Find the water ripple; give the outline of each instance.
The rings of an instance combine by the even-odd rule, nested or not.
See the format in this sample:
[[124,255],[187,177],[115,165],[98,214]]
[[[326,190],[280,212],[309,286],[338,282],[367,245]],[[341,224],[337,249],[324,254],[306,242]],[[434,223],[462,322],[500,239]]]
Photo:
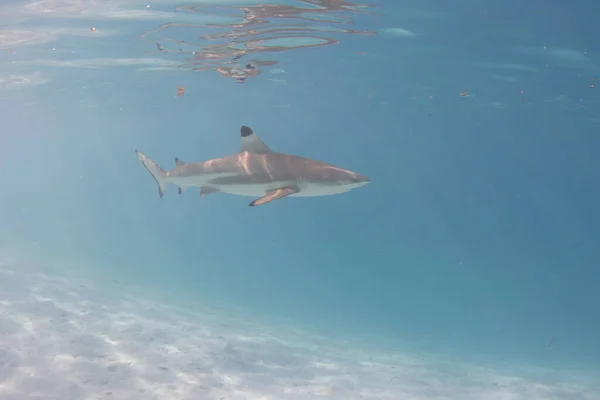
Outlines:
[[[158,52],[188,56],[185,60],[185,67],[197,71],[215,70],[223,77],[234,79],[239,83],[262,74],[262,67],[275,65],[279,61],[258,53],[275,53],[298,49],[327,46],[339,43],[340,39],[333,36],[341,34],[376,35],[373,31],[351,29],[346,26],[354,22],[354,15],[369,13],[370,6],[358,4],[343,0],[303,0],[298,5],[270,4],[260,4],[244,6],[223,5],[221,4],[184,6],[176,8],[176,12],[200,14],[205,17],[210,16],[226,22],[198,24],[180,23],[168,23],[143,33],[141,37],[151,39],[155,44]],[[199,36],[192,35],[192,39],[183,39],[199,29],[212,31]],[[158,38],[159,34],[169,34],[170,37]],[[249,60],[241,60],[247,56]]]

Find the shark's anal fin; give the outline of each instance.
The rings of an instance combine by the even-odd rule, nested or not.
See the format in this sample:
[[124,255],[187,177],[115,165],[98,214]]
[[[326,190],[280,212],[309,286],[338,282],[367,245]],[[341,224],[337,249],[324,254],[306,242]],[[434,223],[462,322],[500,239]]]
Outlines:
[[200,196],[205,196],[212,193],[218,192],[220,190],[207,186],[202,186],[200,192]]
[[257,199],[250,203],[249,206],[256,206],[265,204],[275,200],[283,198],[298,192],[298,189],[291,187],[287,187],[285,188],[277,189],[266,193],[266,195],[259,199]]
[[270,148],[252,131],[252,129],[246,126],[242,126],[240,132],[241,130],[241,150],[242,152],[246,151],[250,153],[263,154],[271,152]]

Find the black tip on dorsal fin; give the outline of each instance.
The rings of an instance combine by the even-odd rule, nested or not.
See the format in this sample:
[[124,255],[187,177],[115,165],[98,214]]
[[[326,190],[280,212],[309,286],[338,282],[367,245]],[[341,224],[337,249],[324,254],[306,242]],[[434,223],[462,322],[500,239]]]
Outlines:
[[175,160],[176,166],[181,166],[186,164],[182,161],[182,160],[177,157],[175,157]]
[[241,129],[241,137],[247,137],[253,134],[253,133],[252,129],[246,126],[242,126]]

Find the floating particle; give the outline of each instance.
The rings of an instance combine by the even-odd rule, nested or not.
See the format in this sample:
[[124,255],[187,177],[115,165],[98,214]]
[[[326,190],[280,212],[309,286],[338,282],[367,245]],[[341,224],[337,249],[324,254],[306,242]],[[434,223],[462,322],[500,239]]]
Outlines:
[[90,28],[91,33],[92,32],[96,32],[96,28],[95,27],[91,27],[93,28]]
[[[522,103],[526,103],[527,101],[524,97],[521,99]],[[520,90],[520,94],[522,95],[524,94],[524,90]]]
[[181,86],[177,88],[177,92],[176,97],[180,97],[184,95],[185,93],[185,88],[182,86]]
[[468,92],[464,91],[460,93],[461,98],[462,97],[466,97],[468,94]]

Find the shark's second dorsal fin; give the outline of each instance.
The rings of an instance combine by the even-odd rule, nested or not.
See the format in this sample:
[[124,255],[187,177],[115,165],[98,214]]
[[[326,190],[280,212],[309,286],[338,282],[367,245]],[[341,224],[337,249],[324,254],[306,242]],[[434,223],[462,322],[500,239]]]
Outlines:
[[241,148],[241,152],[246,151],[250,153],[263,154],[271,152],[268,146],[264,144],[262,140],[252,131],[252,129],[246,126],[241,126],[241,139],[242,143]]
[[176,156],[175,161],[176,167],[182,166],[186,164],[182,161],[182,160],[177,157]]

